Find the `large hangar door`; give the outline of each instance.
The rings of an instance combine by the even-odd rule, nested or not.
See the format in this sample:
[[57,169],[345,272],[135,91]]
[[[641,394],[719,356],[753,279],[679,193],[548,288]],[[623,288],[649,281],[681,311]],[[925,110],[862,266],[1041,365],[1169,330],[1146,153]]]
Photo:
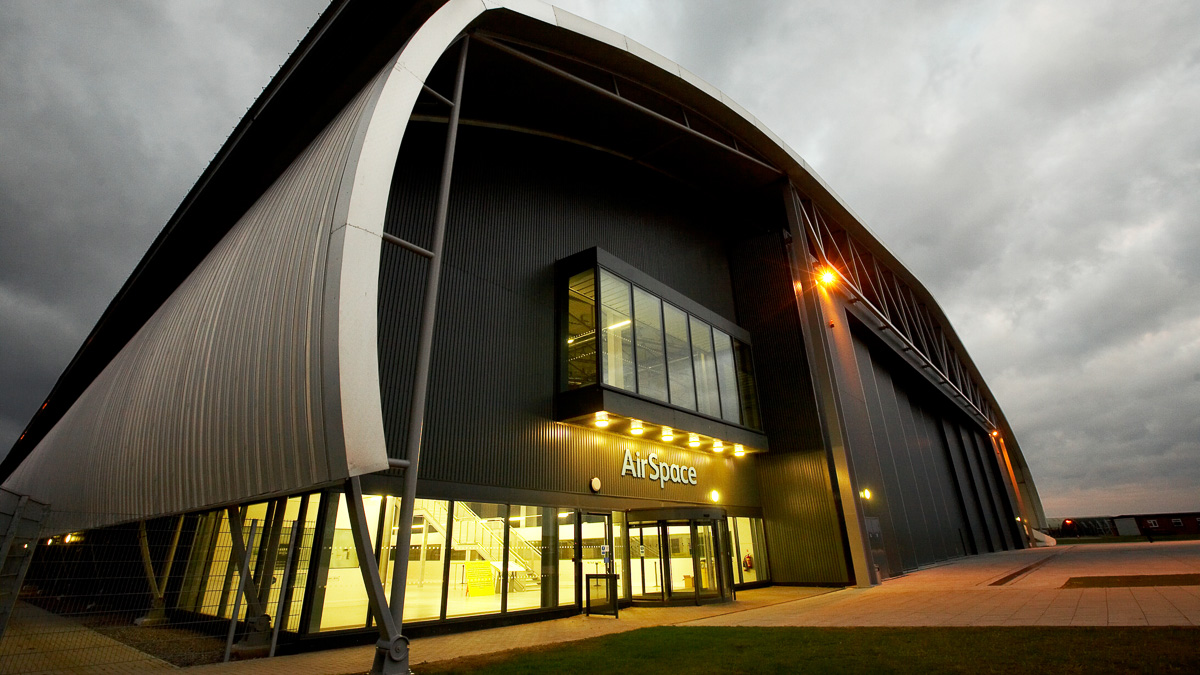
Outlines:
[[[982,469],[989,458],[972,442],[967,455],[963,438],[977,435],[955,417],[943,395],[923,381],[882,345],[872,345],[876,338],[854,331],[852,336],[874,443],[867,447],[852,447],[851,452],[865,516],[871,526],[873,551],[882,576],[891,576],[950,558],[1013,547],[1011,541],[1003,536],[1003,507],[993,496],[1004,489],[991,484],[995,476]],[[947,440],[947,428],[954,430],[954,438]]]

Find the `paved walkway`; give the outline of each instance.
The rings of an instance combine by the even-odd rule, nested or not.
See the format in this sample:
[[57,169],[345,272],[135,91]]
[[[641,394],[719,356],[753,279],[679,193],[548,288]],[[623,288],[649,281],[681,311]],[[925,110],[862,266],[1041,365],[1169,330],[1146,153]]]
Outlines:
[[870,589],[847,589],[820,598],[759,609],[731,616],[700,619],[690,625],[789,626],[1140,626],[1151,625],[1200,626],[1200,586],[1169,586],[1122,588],[1061,588],[1070,577],[1091,576],[1190,574],[1200,573],[1200,541],[1135,544],[1092,544],[1016,551],[969,558],[915,572]]
[[[619,619],[583,616],[415,640],[412,645],[412,665],[459,657],[565,642],[657,625],[786,626],[950,626],[1071,625],[1078,626],[1155,625],[1200,626],[1200,586],[1061,589],[1070,577],[1200,573],[1200,541],[1145,544],[1074,545],[976,556],[921,570],[868,589],[827,589],[776,587],[740,592],[736,603],[695,607],[622,609]],[[183,669],[189,675],[340,675],[368,670],[375,648],[367,646]],[[162,668],[161,662],[138,667],[133,664],[109,672],[138,673],[149,667]]]

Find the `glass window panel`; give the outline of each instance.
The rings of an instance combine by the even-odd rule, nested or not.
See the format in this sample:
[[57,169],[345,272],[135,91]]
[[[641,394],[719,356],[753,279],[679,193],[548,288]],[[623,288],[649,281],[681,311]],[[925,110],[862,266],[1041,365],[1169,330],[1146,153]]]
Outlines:
[[741,570],[742,583],[752,583],[757,581],[757,570],[758,557],[755,553],[753,544],[754,539],[749,518],[734,518],[736,533],[739,549],[739,559],[738,563]]
[[751,521],[754,538],[754,550],[757,557],[755,563],[758,579],[764,581],[770,579],[769,554],[766,543],[763,518],[752,518]]
[[[449,505],[447,501],[419,499],[414,503],[405,594],[405,622],[440,619],[445,543]],[[380,556],[380,576],[386,592],[390,595],[394,571],[396,543],[399,534],[401,502],[399,497],[387,497],[384,539],[380,549],[387,553]]]
[[[321,611],[320,630],[366,627],[369,612],[369,603],[366,590],[358,564],[358,556],[351,527],[351,518],[347,505],[346,494],[339,496],[326,581],[324,599]],[[365,495],[363,501],[368,529],[373,545],[376,539],[376,529],[383,496]]]
[[566,387],[570,389],[596,384],[597,380],[596,366],[595,299],[594,287],[595,269],[588,269],[571,277],[568,282],[567,315],[567,378]]
[[556,565],[550,564],[558,551],[556,513],[554,509],[515,505],[510,507],[509,524],[509,547],[507,551],[507,611],[557,606],[557,599],[552,591],[556,589]]
[[711,330],[708,324],[693,317],[689,317],[690,321],[693,360],[695,371],[696,393],[699,412],[715,417],[720,417],[720,400],[718,387],[717,372]]
[[652,600],[663,600],[663,571],[660,544],[660,532],[658,523],[645,523],[630,526],[631,544],[631,567],[630,571],[634,597]]
[[501,607],[504,531],[507,515],[507,505],[467,502],[455,502],[453,509],[452,539],[450,558],[450,587],[447,604],[447,617],[473,615],[499,612]]
[[734,358],[732,338],[727,334],[713,327],[714,348],[717,374],[720,391],[721,415],[724,420],[734,423],[740,423],[740,411],[737,387],[737,372]]
[[735,339],[734,344],[739,396],[741,404],[741,414],[742,424],[748,427],[758,429],[762,428],[759,411],[757,393],[753,368],[753,361],[750,347]]
[[[277,616],[279,599],[282,593],[287,593],[288,600],[284,623],[288,630],[294,630],[298,627],[304,592],[320,495],[310,495],[303,513],[300,507],[304,499],[299,496],[289,498],[286,503],[273,576],[274,582],[271,587],[267,611],[273,617]],[[287,558],[294,525],[298,519],[302,522],[302,530],[294,548],[291,575],[287,574]],[[286,589],[281,583],[288,576]]]
[[630,284],[602,268],[600,272],[601,308],[600,323],[602,327],[600,334],[601,366],[604,384],[632,391],[636,390],[634,362],[633,316]]
[[612,524],[614,572],[618,575],[618,593],[619,599],[629,599],[629,582],[626,570],[626,545],[627,541],[625,523],[625,512],[615,511],[612,514]]
[[663,314],[670,392],[670,403],[689,409],[696,409],[695,383],[693,379],[691,350],[688,332],[688,316],[685,312],[663,302]]
[[736,532],[737,543],[739,548],[739,558],[738,562],[742,578],[742,583],[751,583],[768,579],[766,549],[762,531],[762,520],[757,518],[748,518],[740,517],[733,519]]
[[558,522],[558,544],[559,548],[558,559],[558,605],[573,605],[576,601],[576,576],[575,553],[576,533],[575,535],[576,515],[573,510],[562,509],[555,516]]
[[714,597],[719,594],[720,588],[717,576],[718,572],[715,541],[713,530],[715,525],[710,521],[696,521],[695,526],[696,535],[694,541],[696,560],[699,566],[696,572],[695,583],[702,597]]
[[688,522],[682,523],[668,523],[667,530],[667,540],[670,576],[670,597],[695,597],[695,576],[693,566],[691,527]]
[[668,401],[667,376],[661,312],[661,301],[657,297],[634,286],[633,291],[634,306],[638,393],[664,402]]
[[735,519],[731,517],[726,517],[726,527],[729,533],[729,543],[727,552],[730,558],[731,568],[734,573],[734,583],[743,583],[741,567],[740,550],[737,540],[736,527],[734,523]]

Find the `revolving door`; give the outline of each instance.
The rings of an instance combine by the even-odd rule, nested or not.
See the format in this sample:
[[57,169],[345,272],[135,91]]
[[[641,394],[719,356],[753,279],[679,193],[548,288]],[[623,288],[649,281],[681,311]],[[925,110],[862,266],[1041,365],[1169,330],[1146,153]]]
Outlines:
[[697,604],[732,600],[732,570],[730,566],[729,537],[723,513],[715,513],[713,509],[671,509],[628,513],[629,591],[635,603],[660,604]]

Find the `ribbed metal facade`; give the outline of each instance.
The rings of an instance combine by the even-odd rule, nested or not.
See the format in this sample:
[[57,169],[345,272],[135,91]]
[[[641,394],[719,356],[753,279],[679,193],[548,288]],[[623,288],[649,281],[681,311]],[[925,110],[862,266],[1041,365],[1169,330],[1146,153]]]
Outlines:
[[858,443],[851,448],[858,488],[871,490],[872,498],[863,501],[864,517],[879,519],[887,574],[893,575],[946,559],[979,552],[1011,549],[1018,545],[1007,521],[1013,519],[993,453],[980,451],[991,443],[929,385],[922,382],[893,356],[857,329],[854,333],[854,347],[874,443]]
[[326,451],[321,353],[327,246],[335,204],[354,134],[368,97],[364,90],[238,221],[228,234],[101,373],[4,486],[53,505],[53,512],[44,527],[48,531],[72,530],[200,508],[269,493],[302,489],[346,475],[346,458]]
[[758,383],[764,426],[771,440],[771,454],[755,458],[761,487],[761,498],[770,550],[773,579],[780,582],[845,583],[847,578],[842,531],[834,501],[826,449],[821,430],[782,231],[772,226],[771,214],[764,214],[763,232],[736,245],[733,250],[734,285],[741,325],[750,331],[754,341]]
[[[554,422],[556,375],[555,261],[596,245],[721,315],[733,319],[734,303],[725,241],[717,232],[730,224],[704,208],[701,196],[669,179],[598,152],[528,135],[466,127],[460,130],[453,183],[420,475],[425,480],[552,492],[587,493],[591,477],[600,477],[606,494],[667,501],[704,502],[713,488],[732,504],[757,506],[757,481],[749,460],[676,449]],[[426,264],[422,258],[390,246],[383,255],[380,284],[380,370],[388,453],[398,457],[405,436],[417,313]],[[428,245],[435,184],[445,131],[444,124],[412,124],[400,154],[385,231],[421,245]],[[699,485],[665,484],[619,475],[625,447],[645,458],[651,453],[697,468]]]

